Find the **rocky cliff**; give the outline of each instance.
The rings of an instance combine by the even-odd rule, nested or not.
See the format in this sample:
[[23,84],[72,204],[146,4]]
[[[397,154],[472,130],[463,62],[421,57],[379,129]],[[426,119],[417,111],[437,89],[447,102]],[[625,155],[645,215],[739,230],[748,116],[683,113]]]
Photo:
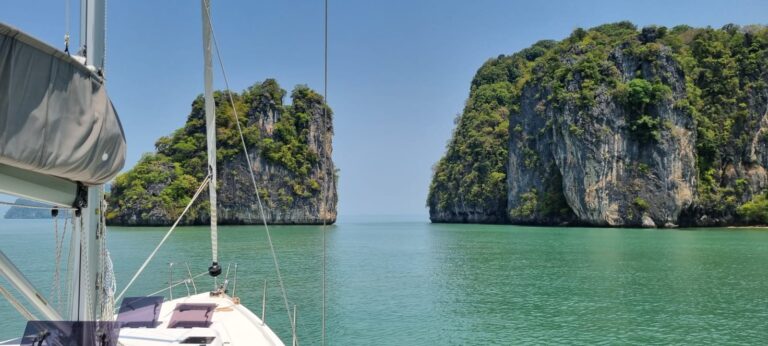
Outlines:
[[[336,219],[336,171],[332,160],[333,114],[320,95],[304,86],[298,86],[292,91],[290,105],[283,104],[286,92],[273,80],[267,80],[251,87],[240,94],[225,91],[216,92],[214,96],[217,107],[218,205],[218,220],[220,224],[262,223],[248,169],[253,170],[265,209],[267,222],[274,224],[311,224],[334,223]],[[108,223],[115,225],[170,225],[175,221],[207,174],[205,145],[204,101],[199,97],[192,103],[192,110],[184,127],[170,136],[161,138],[156,144],[156,153],[145,155],[136,166],[116,179],[109,195],[110,210],[107,216]],[[203,192],[182,222],[186,224],[207,224],[210,218],[207,192]],[[248,167],[242,148],[229,98],[231,93],[240,119],[252,166]]]
[[[698,226],[768,223],[768,204],[765,199],[767,154],[766,145],[768,94],[768,31],[765,27],[729,25],[721,29],[680,27],[650,27],[639,30],[631,23],[623,22],[585,30],[579,29],[562,42],[544,41],[511,56],[501,56],[485,63],[474,79],[465,111],[461,116],[445,157],[437,164],[428,202],[433,222],[508,222],[520,224],[577,224],[607,226],[649,227]],[[481,191],[468,201],[471,192]],[[474,218],[463,217],[471,211]]]

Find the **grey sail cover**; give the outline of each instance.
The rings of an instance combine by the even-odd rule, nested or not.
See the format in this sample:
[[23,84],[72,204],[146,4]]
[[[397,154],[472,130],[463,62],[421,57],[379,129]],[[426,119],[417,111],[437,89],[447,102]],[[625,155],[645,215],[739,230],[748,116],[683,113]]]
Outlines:
[[125,157],[125,138],[121,124],[114,108],[106,93],[102,78],[65,53],[57,50],[13,28],[0,23],[0,164],[7,165],[90,185],[102,184],[112,179],[123,168]]

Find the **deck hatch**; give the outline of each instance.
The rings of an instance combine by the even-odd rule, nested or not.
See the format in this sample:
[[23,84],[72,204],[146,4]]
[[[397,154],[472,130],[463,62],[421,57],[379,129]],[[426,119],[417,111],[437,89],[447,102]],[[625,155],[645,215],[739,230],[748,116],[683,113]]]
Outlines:
[[209,327],[211,323],[210,321],[217,304],[189,303],[184,303],[182,304],[178,304],[174,310],[170,321],[168,325],[169,328],[182,328],[205,327]]
[[127,297],[122,300],[117,319],[120,322],[122,327],[133,328],[153,328],[157,326],[161,307],[163,300],[163,296],[151,296],[147,297]]

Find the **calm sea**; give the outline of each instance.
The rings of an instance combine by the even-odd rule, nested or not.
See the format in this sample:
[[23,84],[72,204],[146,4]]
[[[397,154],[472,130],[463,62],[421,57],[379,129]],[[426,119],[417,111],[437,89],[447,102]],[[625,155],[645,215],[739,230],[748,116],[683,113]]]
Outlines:
[[[327,229],[327,343],[335,345],[472,345],[538,343],[596,344],[762,344],[768,343],[768,231],[756,229],[661,230],[526,227],[489,225],[434,225],[418,218],[348,218]],[[319,345],[321,320],[322,246],[321,227],[299,226],[271,227],[290,303],[298,307],[298,335],[303,345]],[[220,232],[220,262],[239,264],[237,291],[244,304],[260,315],[264,279],[268,284],[267,321],[288,343],[291,334],[263,227],[221,227]],[[170,274],[175,281],[186,275],[186,263],[193,274],[204,272],[210,263],[210,236],[206,227],[178,228],[128,295],[143,295],[167,287]],[[53,275],[55,246],[52,222],[0,220],[0,248],[27,274],[43,293],[49,294]],[[108,238],[120,289],[163,236],[165,228],[111,228]],[[25,324],[10,304],[0,299],[0,340],[19,337]],[[214,283],[206,276],[195,280],[198,291],[210,289]],[[173,291],[174,298],[195,290],[182,284]],[[176,263],[171,274],[169,262]]]

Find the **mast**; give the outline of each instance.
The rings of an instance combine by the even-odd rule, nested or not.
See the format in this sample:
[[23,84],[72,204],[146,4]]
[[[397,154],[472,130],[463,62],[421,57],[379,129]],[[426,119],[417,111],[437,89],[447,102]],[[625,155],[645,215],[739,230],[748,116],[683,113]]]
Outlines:
[[105,35],[106,11],[105,0],[81,0],[81,22],[80,31],[81,49],[86,59],[85,65],[92,70],[103,74],[104,67],[106,39]]
[[[73,256],[72,267],[69,268],[70,278],[69,294],[71,303],[69,315],[69,319],[76,321],[95,320],[99,318],[98,313],[103,302],[99,301],[99,292],[103,283],[98,279],[102,273],[100,257],[102,251],[99,240],[104,234],[99,226],[99,222],[103,197],[103,185],[91,186],[80,186],[75,204],[80,209],[75,214],[75,224],[81,226],[79,231],[73,231],[69,250]],[[85,55],[85,65],[90,69],[103,75],[104,64],[105,30],[105,0],[81,0],[81,20],[80,24],[81,38],[81,43],[85,43],[83,51]]]
[[217,197],[216,130],[215,108],[212,85],[213,81],[212,60],[212,40],[210,14],[210,0],[201,0],[202,13],[204,65],[204,92],[207,146],[208,168],[210,176],[209,189],[212,263],[208,273],[212,276],[218,276],[221,272],[221,268],[218,263],[217,228]]
[[[8,258],[0,252],[0,274],[13,286],[47,319],[85,321],[103,318],[110,319],[112,314],[100,316],[103,307],[109,308],[112,302],[103,282],[106,253],[104,241],[105,229],[101,220],[103,213],[103,184],[116,175],[123,165],[125,139],[115,111],[103,87],[104,55],[105,49],[105,0],[81,0],[81,56],[70,56],[15,29],[0,24],[0,36],[17,49],[0,59],[0,64],[10,61],[11,75],[42,68],[46,73],[25,74],[27,78],[15,78],[22,85],[15,89],[13,79],[2,90],[13,107],[5,107],[0,114],[0,122],[14,124],[9,130],[17,130],[17,137],[30,139],[42,132],[47,134],[45,140],[12,141],[5,138],[2,145],[19,146],[17,152],[4,152],[0,160],[0,192],[36,200],[56,206],[75,210],[72,238],[69,249],[71,258],[69,269],[67,300],[70,304],[65,311],[56,311]],[[27,89],[34,96],[32,102],[23,99]],[[14,58],[19,51],[23,59]]]
[[73,256],[72,266],[69,270],[71,283],[69,289],[71,308],[69,314],[69,319],[75,321],[90,321],[99,319],[98,313],[103,302],[99,301],[99,294],[102,283],[100,279],[102,272],[100,257],[101,249],[99,239],[104,236],[104,232],[100,232],[99,221],[101,211],[100,207],[103,195],[102,186],[91,186],[86,188],[86,194],[80,203],[79,217],[77,211],[74,221],[77,226],[73,228],[70,246],[70,251]]

